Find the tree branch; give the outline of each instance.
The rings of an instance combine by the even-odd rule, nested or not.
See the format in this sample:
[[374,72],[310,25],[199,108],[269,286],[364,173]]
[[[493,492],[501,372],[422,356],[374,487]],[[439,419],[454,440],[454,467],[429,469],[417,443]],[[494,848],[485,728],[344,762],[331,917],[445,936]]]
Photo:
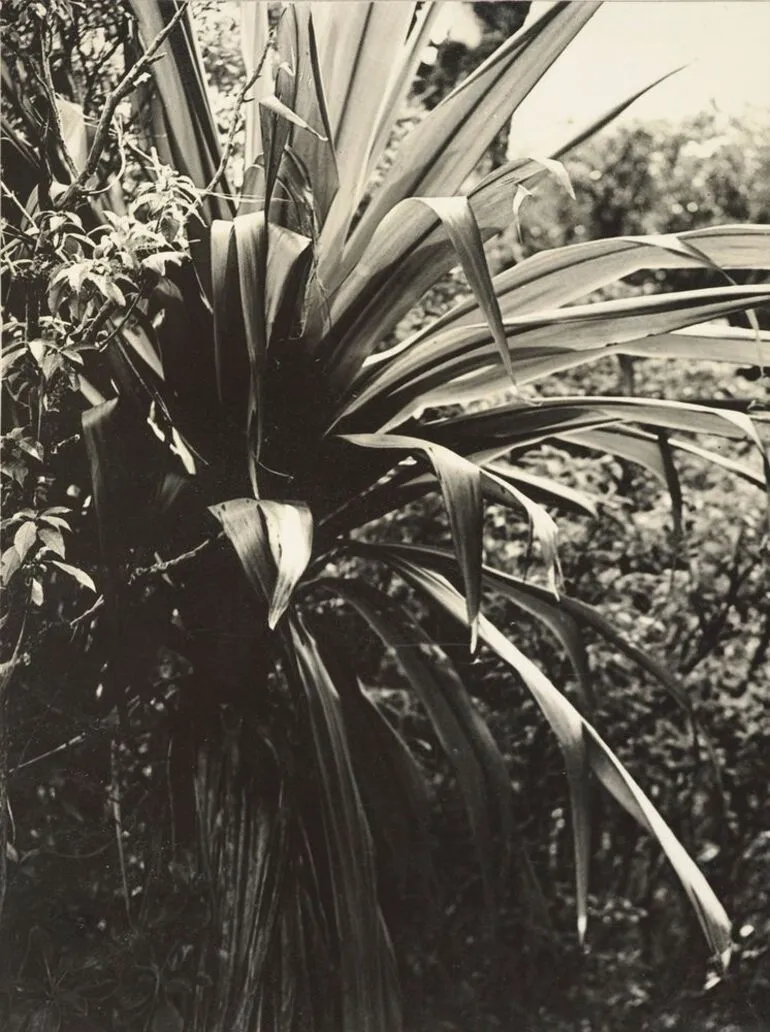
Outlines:
[[46,42],[47,32],[41,38],[40,42],[41,74],[40,81],[46,97],[58,144],[61,150],[65,165],[69,173],[73,178],[77,177],[77,169],[70,154],[64,135],[60,112],[57,102],[50,64],[48,48]]
[[169,22],[155,37],[137,62],[122,79],[109,96],[100,115],[94,138],[85,166],[73,182],[57,200],[57,208],[61,209],[69,207],[83,194],[88,192],[87,183],[96,171],[109,136],[117,109],[122,101],[133,91],[139,78],[154,61],[160,47],[188,11],[189,0],[185,0],[175,13]]
[[[160,561],[148,567],[138,567],[129,576],[127,585],[131,586],[144,579],[159,574],[164,574],[181,566],[195,559],[213,544],[222,539],[224,535],[220,533],[214,537],[206,539],[190,550],[168,560]],[[69,621],[70,628],[74,630],[82,624],[86,622],[104,607],[105,603],[104,595],[100,595],[89,609],[78,616]]]
[[206,539],[190,550],[169,560],[160,561],[149,567],[135,569],[128,579],[130,585],[141,579],[158,574],[164,574],[194,559],[214,543],[222,539],[224,535],[220,533],[215,537]]

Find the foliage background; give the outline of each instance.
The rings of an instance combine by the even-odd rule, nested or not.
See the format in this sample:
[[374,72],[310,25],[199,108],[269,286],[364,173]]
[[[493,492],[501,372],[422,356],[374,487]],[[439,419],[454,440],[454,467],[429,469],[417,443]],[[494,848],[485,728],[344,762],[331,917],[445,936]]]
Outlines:
[[[621,758],[652,787],[651,795],[697,857],[734,918],[740,944],[733,972],[725,981],[707,980],[700,957],[692,951],[693,921],[657,852],[627,817],[606,805],[595,863],[589,949],[579,951],[572,932],[573,881],[566,798],[558,753],[525,693],[491,660],[465,668],[504,750],[516,792],[517,820],[547,890],[553,932],[539,942],[520,935],[527,919],[514,902],[501,916],[498,940],[486,940],[476,925],[478,888],[475,864],[451,783],[424,718],[408,701],[394,670],[371,653],[370,683],[384,696],[398,725],[417,743],[435,786],[434,890],[443,904],[432,951],[416,950],[405,921],[400,945],[414,1029],[481,1031],[497,1028],[613,1031],[627,1028],[729,1030],[761,1028],[770,1014],[770,818],[766,793],[770,744],[768,649],[770,625],[761,498],[725,473],[705,472],[695,459],[680,463],[685,497],[684,538],[675,542],[669,504],[658,485],[615,462],[554,451],[533,458],[532,472],[557,475],[601,500],[600,519],[565,522],[562,556],[567,588],[598,606],[641,645],[667,657],[682,676],[713,742],[721,774],[695,762],[689,731],[667,697],[602,645],[592,646],[601,724]],[[12,715],[15,807],[25,816],[15,848],[35,851],[13,889],[11,913],[31,927],[19,972],[56,1013],[76,1014],[105,980],[105,971],[86,970],[82,960],[96,940],[112,976],[143,968],[148,984],[159,979],[169,1002],[192,988],[175,975],[184,942],[170,938],[165,958],[144,955],[145,943],[109,938],[109,913],[120,904],[119,874],[102,845],[108,806],[90,752],[105,729],[87,709],[64,709],[80,671],[59,669],[70,633],[63,628],[41,643]],[[521,233],[508,233],[491,254],[498,268],[543,247],[610,234],[664,232],[717,222],[768,221],[770,201],[770,121],[759,112],[737,125],[708,114],[684,125],[641,125],[606,131],[567,160],[577,200],[554,191],[523,209]],[[606,364],[581,373],[580,387],[606,395],[640,387],[653,394],[698,398],[716,389],[752,396],[767,389],[749,368],[737,386],[721,387],[717,368],[706,364],[680,372],[662,363]],[[203,23],[202,50],[214,84],[215,112],[225,128],[242,66],[228,30],[231,8],[214,0],[197,0]],[[453,49],[423,76],[428,104],[478,58]],[[195,923],[196,889],[180,869],[161,924],[183,912]],[[485,541],[488,555],[508,556],[522,528],[490,520]],[[125,793],[148,791],[142,754],[124,758]],[[424,311],[442,311],[463,291],[452,276],[424,302]],[[539,632],[513,613],[500,611],[501,627],[532,642]],[[544,637],[531,652],[553,676],[567,677]],[[172,687],[186,677],[178,657],[168,654],[155,672]],[[642,292],[668,289],[672,280],[639,275],[628,288]],[[83,741],[43,762],[24,766],[28,759],[79,735]],[[434,511],[413,507],[414,536],[438,517]],[[127,1014],[142,991],[128,979],[121,1005]],[[361,627],[351,623],[349,637],[362,650]],[[481,50],[494,34],[511,28],[494,22]],[[66,596],[52,621],[67,615]],[[152,829],[126,829],[139,839]],[[498,161],[504,140],[489,156]]]

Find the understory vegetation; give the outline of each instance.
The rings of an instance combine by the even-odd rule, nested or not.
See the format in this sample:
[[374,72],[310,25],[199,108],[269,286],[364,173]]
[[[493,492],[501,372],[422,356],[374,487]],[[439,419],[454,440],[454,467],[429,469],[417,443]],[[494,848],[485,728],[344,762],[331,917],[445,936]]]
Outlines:
[[738,125],[715,113],[681,124],[611,124],[555,159],[504,158],[518,106],[598,5],[562,3],[521,29],[529,4],[475,4],[485,29],[478,53],[446,44],[424,65],[435,4],[259,4],[8,0],[3,9],[3,662],[0,1023],[13,1032],[488,1032],[515,1028],[533,1032],[758,1032],[770,1014],[770,611],[767,496],[770,222],[768,119],[756,111]]

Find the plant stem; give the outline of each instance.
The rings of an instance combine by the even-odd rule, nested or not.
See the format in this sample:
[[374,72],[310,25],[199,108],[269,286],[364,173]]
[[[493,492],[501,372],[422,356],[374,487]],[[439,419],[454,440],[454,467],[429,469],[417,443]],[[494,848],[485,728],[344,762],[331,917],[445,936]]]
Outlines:
[[271,29],[259,61],[253,72],[242,85],[237,97],[226,141],[218,167],[210,181],[203,191],[204,196],[211,193],[223,177],[233,149],[236,134],[240,123],[243,106],[246,102],[246,95],[261,75],[268,55],[274,44],[279,22]]
[[71,208],[84,193],[88,193],[87,183],[96,171],[110,133],[117,109],[122,101],[133,91],[139,78],[156,57],[157,52],[166,39],[186,14],[189,6],[189,0],[185,0],[167,24],[155,37],[137,62],[117,85],[108,98],[100,115],[92,145],[83,170],[57,200],[56,205],[58,209]]

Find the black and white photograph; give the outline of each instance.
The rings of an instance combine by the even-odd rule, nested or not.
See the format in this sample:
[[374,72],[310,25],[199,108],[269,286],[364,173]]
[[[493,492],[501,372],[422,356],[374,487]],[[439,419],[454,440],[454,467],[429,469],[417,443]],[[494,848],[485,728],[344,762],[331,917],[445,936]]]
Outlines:
[[770,0],[4,0],[0,3],[2,379],[0,383],[0,1031],[5,1032],[770,1032]]

